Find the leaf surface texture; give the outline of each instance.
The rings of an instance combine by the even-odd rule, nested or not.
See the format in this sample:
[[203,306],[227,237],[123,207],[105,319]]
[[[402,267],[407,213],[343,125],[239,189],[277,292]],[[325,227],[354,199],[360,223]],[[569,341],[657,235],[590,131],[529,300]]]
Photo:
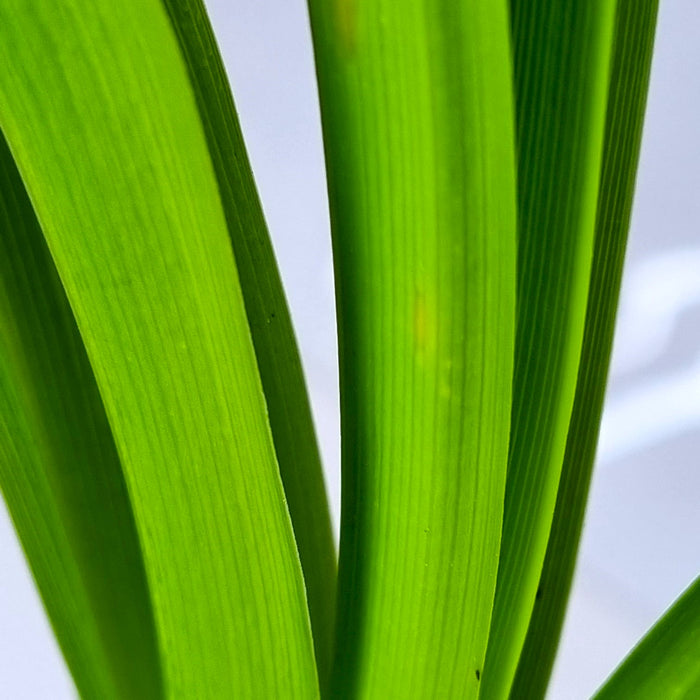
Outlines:
[[0,121],[22,175],[77,322],[104,404],[129,489],[153,604],[166,693],[170,697],[316,697],[318,689],[304,584],[270,432],[265,404],[218,183],[183,55],[165,8],[158,2],[39,3],[11,0],[0,7]]
[[32,207],[5,140],[0,133],[0,486],[52,625],[79,692],[85,698],[158,698],[162,693],[159,661],[152,613],[137,533],[120,463],[98,390],[74,319]]
[[595,243],[582,352],[574,404],[552,526],[534,607],[511,698],[540,697],[544,695],[554,661],[570,590],[588,494],[604,400],[634,188],[649,78],[658,0],[619,0],[615,23],[615,33],[595,236]]
[[336,556],[322,469],[304,379],[289,312],[248,159],[231,93],[213,33],[200,0],[164,0],[185,58],[220,189],[223,207],[236,260],[240,283],[264,393],[279,467],[304,575],[319,675],[325,682],[329,674],[335,612]]
[[341,379],[342,497],[338,622],[331,697],[394,698],[477,697],[482,672],[498,558],[506,465],[515,320],[515,185],[513,115],[506,2],[422,2],[414,0],[365,2],[311,0],[310,7],[323,122],[335,260]]
[[502,542],[497,587],[481,698],[492,700],[508,697],[533,607],[550,530],[572,408],[582,340],[591,263],[602,150],[615,3],[604,0],[511,0],[518,177],[518,248],[517,321],[512,417]]

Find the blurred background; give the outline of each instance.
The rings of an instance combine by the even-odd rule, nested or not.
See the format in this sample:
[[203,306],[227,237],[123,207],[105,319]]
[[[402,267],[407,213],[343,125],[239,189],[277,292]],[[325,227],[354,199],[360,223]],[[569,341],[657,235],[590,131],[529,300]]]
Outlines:
[[[700,571],[700,217],[700,4],[695,0],[664,0],[661,4],[648,107],[613,362],[595,474],[572,597],[549,698],[565,700],[589,697],[641,636]],[[305,0],[209,0],[207,4],[227,67],[297,331],[324,460],[337,534],[339,507],[339,425],[336,346],[330,240],[319,117]],[[75,692],[43,612],[4,506],[0,501],[0,699],[74,699]]]

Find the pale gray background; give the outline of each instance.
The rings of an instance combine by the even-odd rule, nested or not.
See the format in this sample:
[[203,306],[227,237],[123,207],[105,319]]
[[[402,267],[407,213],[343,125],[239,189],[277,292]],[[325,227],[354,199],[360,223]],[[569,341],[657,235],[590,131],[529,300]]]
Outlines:
[[[700,472],[697,467],[700,450],[700,111],[700,4],[695,0],[662,0],[648,111],[613,368],[599,457],[573,596],[550,697],[565,700],[587,697],[667,606],[700,571]],[[211,0],[208,4],[232,82],[246,138],[297,329],[325,463],[336,523],[339,503],[339,443],[336,350],[329,229],[319,119],[305,0]],[[0,699],[69,699],[76,695],[50,631],[6,513],[0,505]]]

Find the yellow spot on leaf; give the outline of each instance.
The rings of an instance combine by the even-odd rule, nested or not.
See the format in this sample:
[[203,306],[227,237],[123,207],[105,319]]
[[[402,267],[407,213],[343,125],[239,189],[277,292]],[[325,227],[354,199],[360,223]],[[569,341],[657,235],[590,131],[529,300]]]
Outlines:
[[357,40],[357,6],[358,0],[335,0],[335,15],[336,25],[341,46],[345,53],[352,55],[355,51]]
[[416,296],[413,309],[413,334],[417,354],[420,359],[423,359],[430,355],[434,354],[436,342],[436,321],[433,310],[427,302],[425,296],[419,292]]

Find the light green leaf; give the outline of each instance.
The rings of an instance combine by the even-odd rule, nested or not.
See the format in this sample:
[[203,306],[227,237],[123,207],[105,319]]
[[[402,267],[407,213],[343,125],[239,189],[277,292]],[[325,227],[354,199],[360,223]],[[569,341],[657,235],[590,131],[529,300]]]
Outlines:
[[500,700],[508,695],[527,631],[549,535],[573,402],[582,340],[591,262],[602,149],[615,2],[604,0],[511,0],[518,153],[518,306],[511,437],[501,555],[492,623],[482,689],[483,700]]
[[29,200],[4,139],[0,133],[0,486],[59,642],[82,698],[129,698],[149,700],[161,696],[160,670],[151,608],[135,526],[117,453],[95,381],[72,315]]
[[396,698],[477,697],[484,657],[497,567],[506,467],[515,318],[515,172],[507,10],[505,2],[390,0],[371,2],[311,0],[310,7],[324,130],[336,272],[340,344],[343,476],[337,645],[331,697]]
[[596,224],[595,245],[581,361],[563,468],[550,536],[533,612],[511,695],[513,699],[544,696],[554,660],[572,580],[589,487],[604,399],[623,264],[632,203],[652,55],[658,0],[619,0],[615,25],[613,56],[606,121],[606,128]]
[[161,653],[166,693],[172,697],[315,697],[318,689],[302,575],[273,448],[261,386],[218,185],[184,59],[164,7],[154,0],[37,3],[29,0],[11,0],[0,5],[0,121],[26,185],[81,332],[120,455],[141,542]]
[[178,37],[187,65],[218,181],[265,397],[278,462],[304,575],[319,675],[325,681],[330,671],[335,612],[336,556],[321,466],[306,389],[289,313],[246,152],[234,104],[214,36],[200,0],[164,0]]
[[596,700],[660,700],[694,700],[700,696],[700,578],[694,582],[654,626],[617,669],[595,696]]

